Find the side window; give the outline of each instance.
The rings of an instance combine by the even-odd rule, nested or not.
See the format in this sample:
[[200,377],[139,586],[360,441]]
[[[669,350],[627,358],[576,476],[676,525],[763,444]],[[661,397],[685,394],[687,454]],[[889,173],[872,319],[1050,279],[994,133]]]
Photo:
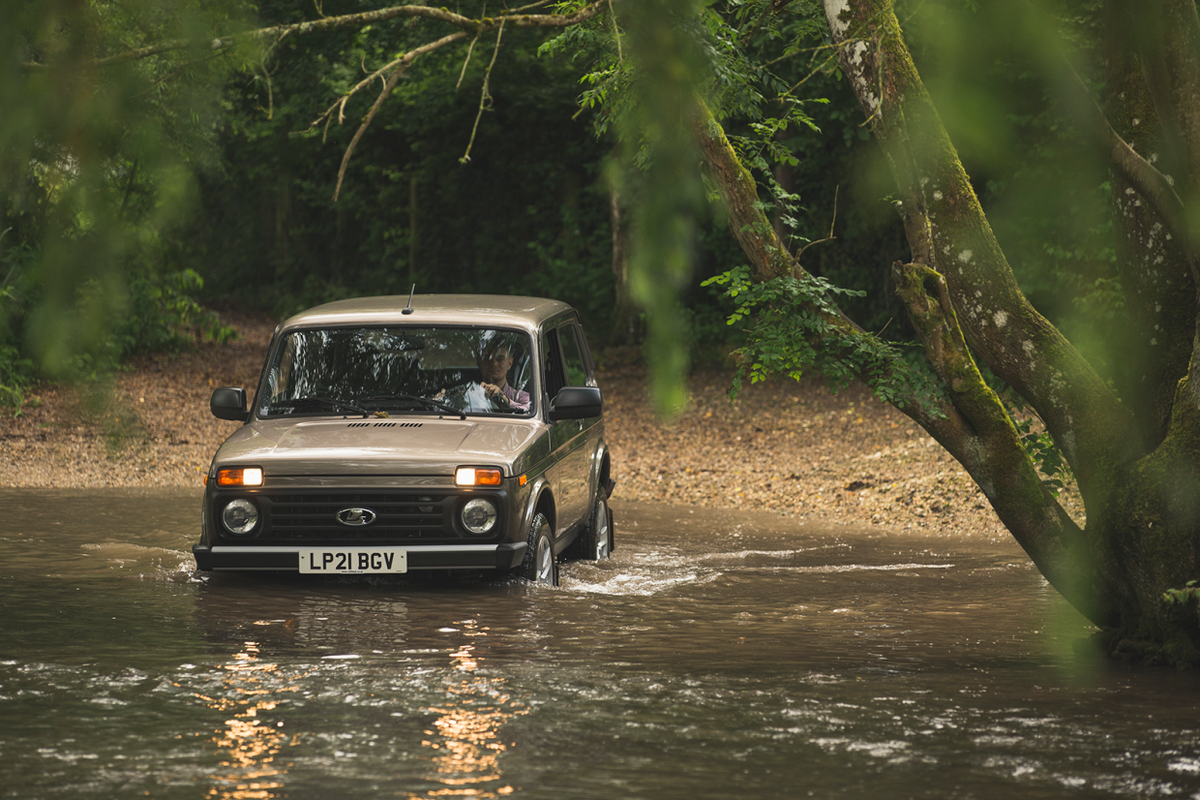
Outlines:
[[587,370],[579,340],[579,331],[576,325],[565,325],[559,329],[561,345],[566,371],[566,385],[575,386],[588,386],[588,377]]
[[550,330],[545,335],[545,346],[543,350],[546,360],[544,372],[548,397],[552,400],[566,383],[562,365],[562,353],[559,344],[558,330]]

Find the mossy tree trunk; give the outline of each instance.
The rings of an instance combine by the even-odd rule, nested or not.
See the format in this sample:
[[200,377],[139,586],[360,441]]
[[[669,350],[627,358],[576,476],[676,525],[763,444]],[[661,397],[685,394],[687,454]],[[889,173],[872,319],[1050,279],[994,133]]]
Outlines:
[[[945,279],[923,259],[892,268],[897,288],[929,353],[931,364],[946,387],[947,397],[933,406],[910,394],[897,397],[898,405],[961,462],[982,489],[1000,517],[1053,585],[1094,621],[1116,618],[1087,550],[1084,534],[1044,486],[1004,405],[984,381],[968,347]],[[719,125],[703,105],[693,127],[707,165],[721,193],[734,232],[757,280],[764,281],[783,276],[806,277],[808,273],[777,239],[776,232],[758,200],[755,180],[741,164]],[[906,219],[915,252],[929,253],[929,225],[918,202],[906,200]],[[847,318],[813,309],[813,313],[825,314],[832,338],[866,340],[871,336]]]
[[[1110,40],[1109,79],[1121,87],[1113,126],[1095,113],[1096,140],[1113,156],[1118,247],[1145,364],[1121,395],[1106,385],[1071,343],[1032,307],[1018,285],[914,65],[889,0],[825,0],[825,10],[844,71],[891,166],[901,200],[914,263],[897,268],[898,285],[937,372],[951,388],[954,425],[918,419],[972,474],[1006,525],[1052,583],[1093,622],[1109,631],[1113,647],[1146,657],[1195,662],[1200,660],[1196,602],[1169,605],[1163,595],[1200,577],[1200,343],[1197,337],[1197,236],[1188,221],[1200,183],[1200,23],[1193,0],[1164,0],[1147,4],[1113,2],[1113,21],[1131,34]],[[1077,527],[1028,473],[1032,467],[998,400],[977,378],[972,355],[1013,388],[1041,418],[1075,474],[1086,509],[1086,527]],[[1164,158],[1144,158],[1117,133],[1136,115],[1156,121],[1142,130],[1160,133]]]

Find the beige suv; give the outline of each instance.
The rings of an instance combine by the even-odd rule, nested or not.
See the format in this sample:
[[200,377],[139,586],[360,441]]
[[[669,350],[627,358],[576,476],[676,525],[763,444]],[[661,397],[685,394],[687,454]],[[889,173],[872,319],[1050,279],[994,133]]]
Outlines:
[[206,478],[201,541],[192,549],[200,570],[283,570],[322,575],[397,573],[420,570],[461,570],[515,573],[533,582],[558,584],[558,557],[606,559],[613,547],[613,521],[607,502],[614,485],[594,367],[576,311],[562,302],[537,298],[473,295],[356,298],[327,304],[292,317],[276,329],[252,407],[243,388],[221,388],[212,393],[211,410],[216,417],[245,423],[217,451]]

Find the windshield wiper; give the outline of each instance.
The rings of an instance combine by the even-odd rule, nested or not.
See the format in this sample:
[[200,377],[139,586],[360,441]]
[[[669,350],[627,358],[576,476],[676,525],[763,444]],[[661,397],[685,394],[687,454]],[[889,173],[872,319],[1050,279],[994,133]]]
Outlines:
[[379,416],[382,412],[373,412],[349,402],[321,396],[305,396],[272,403],[271,408],[284,407],[297,407],[307,405],[314,405],[332,409],[348,411],[366,418],[375,415]]
[[435,400],[417,395],[398,393],[397,394],[379,395],[368,398],[361,402],[368,403],[380,401],[401,400],[415,402],[437,410],[447,412],[450,414],[459,416],[463,420],[467,419],[465,411]]

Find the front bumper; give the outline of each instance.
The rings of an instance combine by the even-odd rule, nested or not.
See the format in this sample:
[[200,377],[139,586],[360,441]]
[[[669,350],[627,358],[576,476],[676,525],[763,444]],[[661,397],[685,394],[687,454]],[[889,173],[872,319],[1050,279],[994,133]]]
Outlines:
[[[415,545],[402,547],[407,553],[408,571],[427,570],[483,569],[510,570],[520,565],[527,545],[523,543],[445,545]],[[287,546],[222,545],[194,545],[193,552],[199,569],[205,571],[237,571],[248,570],[299,571],[299,547]]]

